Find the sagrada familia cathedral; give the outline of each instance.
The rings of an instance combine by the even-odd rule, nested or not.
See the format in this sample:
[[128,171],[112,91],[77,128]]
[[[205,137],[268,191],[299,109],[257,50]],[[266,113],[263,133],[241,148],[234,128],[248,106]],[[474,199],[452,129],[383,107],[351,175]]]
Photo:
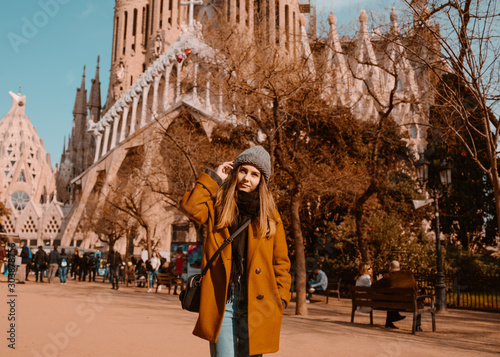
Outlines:
[[[182,110],[192,114],[209,137],[215,122],[234,120],[221,98],[211,87],[211,81],[198,79],[197,65],[213,61],[214,51],[203,39],[203,26],[217,13],[227,15],[227,21],[242,32],[251,33],[258,29],[264,29],[270,43],[274,43],[297,56],[308,58],[306,64],[314,72],[314,51],[310,45],[314,31],[308,31],[306,17],[314,19],[314,1],[299,0],[116,0],[114,20],[111,67],[107,96],[104,106],[101,102],[99,58],[89,94],[86,88],[85,70],[77,92],[73,112],[73,127],[56,170],[51,169],[50,158],[30,121],[24,113],[25,97],[12,93],[13,103],[10,111],[0,122],[0,159],[3,173],[0,177],[1,198],[12,212],[3,222],[6,233],[16,233],[30,245],[58,245],[105,249],[105,245],[88,226],[89,206],[93,214],[102,214],[105,199],[115,187],[122,185],[134,189],[126,179],[131,158],[141,150],[142,170],[147,170],[148,163],[159,154],[158,140],[153,140],[160,126],[167,127],[176,120]],[[404,133],[409,147],[416,153],[423,151],[429,114],[423,98],[429,94],[427,74],[408,61],[402,54],[403,48],[395,42],[386,41],[381,49],[381,32],[368,32],[367,14],[362,11],[359,17],[359,29],[356,36],[347,40],[338,38],[334,13],[328,18],[329,30],[322,55],[327,57],[329,69],[323,80],[333,83],[324,96],[330,105],[349,107],[356,117],[370,120],[377,116],[377,104],[366,88],[367,78],[381,94],[391,92],[391,78],[382,68],[387,65],[387,58],[401,69],[396,94],[401,99],[392,114]],[[189,244],[197,241],[195,229],[174,207],[165,207],[161,200],[151,196],[139,198],[148,202],[148,211],[143,217],[153,229],[146,233],[140,223],[134,236],[117,240],[115,247],[122,252],[143,249],[144,235],[150,234],[157,250],[169,252],[173,244]],[[399,34],[398,18],[394,8],[389,15],[390,21],[386,35]],[[181,79],[192,81],[191,85],[181,84]]]

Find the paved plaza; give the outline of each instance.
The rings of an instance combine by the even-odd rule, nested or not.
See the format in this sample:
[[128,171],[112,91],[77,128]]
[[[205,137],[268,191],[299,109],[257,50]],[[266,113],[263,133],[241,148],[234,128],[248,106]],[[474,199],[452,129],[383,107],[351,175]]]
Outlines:
[[[29,282],[15,287],[15,297],[9,297],[6,277],[0,276],[1,301],[1,336],[0,356],[121,356],[208,356],[208,343],[191,334],[197,314],[181,310],[177,296],[169,295],[164,289],[158,293],[149,293],[143,288],[121,286],[119,291],[112,290],[108,283],[97,282],[93,283],[68,280],[68,285],[54,284]],[[329,305],[321,295],[309,305],[309,317],[294,316],[295,305],[293,301],[284,318],[279,352],[268,356],[282,357],[289,356],[374,356],[378,357],[415,356],[500,356],[500,314],[495,313],[455,310],[437,316],[437,333],[431,333],[431,316],[423,315],[422,324],[424,332],[411,335],[411,317],[397,323],[399,330],[384,329],[385,312],[374,311],[374,326],[369,326],[369,315],[357,313],[354,324],[350,323],[351,304],[349,299],[330,299]],[[15,350],[9,348],[9,315],[15,313]]]

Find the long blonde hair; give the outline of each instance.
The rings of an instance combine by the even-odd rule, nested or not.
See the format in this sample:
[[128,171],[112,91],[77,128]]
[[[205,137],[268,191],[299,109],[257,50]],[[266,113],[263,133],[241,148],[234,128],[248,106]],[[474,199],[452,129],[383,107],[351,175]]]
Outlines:
[[[230,176],[223,183],[220,188],[216,193],[215,207],[216,219],[216,224],[215,228],[218,230],[231,226],[237,219],[239,213],[237,205],[237,200],[238,190],[236,189],[237,181],[237,169],[235,169]],[[257,233],[259,237],[272,237],[276,232],[276,225],[277,221],[276,212],[276,206],[272,195],[268,189],[265,178],[261,175],[261,180],[258,187],[260,203],[259,218],[259,224]]]
[[369,272],[370,267],[371,269],[371,265],[366,263],[361,263],[359,266],[358,271],[358,275],[356,276],[356,280],[363,275],[367,275],[366,274],[370,275]]

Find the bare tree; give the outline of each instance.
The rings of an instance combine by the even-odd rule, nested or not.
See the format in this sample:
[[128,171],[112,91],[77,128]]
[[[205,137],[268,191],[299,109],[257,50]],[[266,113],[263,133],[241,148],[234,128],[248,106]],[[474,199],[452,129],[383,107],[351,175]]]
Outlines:
[[500,121],[498,119],[498,106],[500,98],[500,68],[499,64],[500,50],[500,14],[498,0],[434,0],[426,2],[402,0],[413,16],[415,30],[412,34],[417,47],[408,46],[407,50],[411,53],[412,58],[433,74],[429,81],[430,91],[435,98],[437,108],[446,129],[443,133],[454,135],[461,143],[464,149],[492,184],[495,201],[497,228],[498,236],[500,227],[500,180],[498,166]]
[[[269,42],[265,32],[260,34],[257,29],[247,38],[230,25],[217,27],[217,34],[207,34],[207,40],[220,54],[217,63],[218,75],[214,77],[216,90],[224,99],[226,115],[235,120],[234,124],[249,143],[265,145],[269,151],[275,172],[272,187],[277,195],[278,203],[282,203],[286,209],[281,211],[288,231],[293,239],[297,294],[296,315],[307,315],[306,294],[306,285],[305,242],[302,230],[302,217],[304,210],[304,197],[322,187],[333,190],[338,187],[339,175],[330,168],[331,147],[324,141],[320,146],[315,140],[321,137],[320,132],[324,128],[319,122],[328,123],[333,111],[322,99],[322,82],[316,72],[322,65],[318,62],[315,69],[310,56],[304,57],[298,52],[299,42],[295,38],[287,48],[286,44],[277,45]],[[212,74],[217,68],[210,68]],[[244,128],[251,128],[250,132]]]

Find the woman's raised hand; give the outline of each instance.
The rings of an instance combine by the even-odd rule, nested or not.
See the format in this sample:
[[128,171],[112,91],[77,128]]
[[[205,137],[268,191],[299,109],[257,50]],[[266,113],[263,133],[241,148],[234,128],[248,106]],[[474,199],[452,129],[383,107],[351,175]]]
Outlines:
[[230,173],[233,168],[233,163],[232,161],[230,162],[225,162],[218,166],[216,170],[216,172],[223,181],[225,180]]

